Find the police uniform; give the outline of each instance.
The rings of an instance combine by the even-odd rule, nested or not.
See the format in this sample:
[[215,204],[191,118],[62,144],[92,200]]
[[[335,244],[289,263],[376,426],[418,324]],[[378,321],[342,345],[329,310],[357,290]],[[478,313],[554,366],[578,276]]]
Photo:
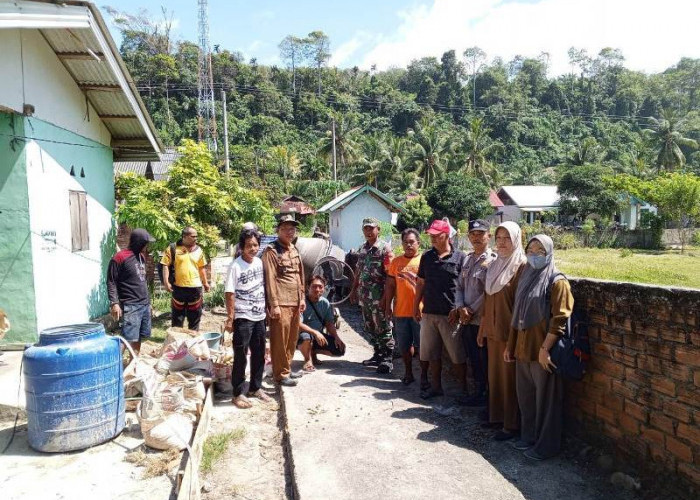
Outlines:
[[[386,271],[392,257],[391,246],[378,240],[372,245],[365,243],[358,250],[358,261],[357,266],[358,286],[357,290],[359,304],[361,308],[365,330],[374,349],[374,358],[391,365],[394,344],[391,321],[379,307],[383,296],[387,275]],[[378,221],[373,218],[368,218],[363,221],[363,227],[370,225],[378,226]]]

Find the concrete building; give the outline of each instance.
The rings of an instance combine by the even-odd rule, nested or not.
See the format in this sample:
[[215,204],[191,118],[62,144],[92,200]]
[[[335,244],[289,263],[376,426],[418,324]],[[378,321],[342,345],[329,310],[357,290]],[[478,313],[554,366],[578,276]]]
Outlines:
[[518,222],[523,221],[532,224],[543,212],[558,211],[559,199],[558,189],[556,185],[541,185],[539,186],[503,186],[497,193],[498,198],[502,201],[503,205],[498,211],[502,212],[501,222],[510,221]]
[[395,224],[399,213],[403,211],[402,207],[389,197],[372,186],[366,185],[353,188],[343,193],[320,208],[317,213],[329,213],[329,232],[333,243],[347,252],[353,249],[357,249],[364,241],[364,237],[362,233],[362,222],[364,218],[373,217],[384,223]]
[[0,66],[3,72],[0,88],[0,307],[11,320],[12,326],[0,346],[18,346],[37,340],[39,331],[52,326],[83,322],[106,313],[109,306],[105,285],[106,268],[115,248],[113,161],[157,160],[162,148],[153,125],[97,7],[87,2],[73,1],[62,3],[35,1],[0,2]]

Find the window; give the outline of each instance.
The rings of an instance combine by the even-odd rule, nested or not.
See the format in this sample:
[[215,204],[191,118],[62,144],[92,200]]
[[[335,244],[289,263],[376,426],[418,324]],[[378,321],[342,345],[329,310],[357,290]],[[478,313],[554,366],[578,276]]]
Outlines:
[[89,250],[89,239],[87,213],[87,201],[85,192],[75,191],[69,191],[69,201],[71,225],[72,252]]

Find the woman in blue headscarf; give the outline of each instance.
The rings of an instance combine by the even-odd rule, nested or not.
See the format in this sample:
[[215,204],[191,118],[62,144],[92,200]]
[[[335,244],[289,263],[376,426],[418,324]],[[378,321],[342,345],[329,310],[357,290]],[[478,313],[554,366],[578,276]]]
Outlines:
[[563,380],[552,372],[553,364],[549,355],[550,350],[564,332],[566,322],[573,310],[574,301],[568,280],[555,268],[553,255],[554,245],[551,237],[541,234],[530,239],[526,248],[527,263],[520,277],[515,296],[512,321],[512,328],[507,349],[516,359],[516,389],[521,415],[521,438],[512,444],[516,449],[523,450],[526,457],[535,460],[542,460],[556,455],[560,449],[562,426]]

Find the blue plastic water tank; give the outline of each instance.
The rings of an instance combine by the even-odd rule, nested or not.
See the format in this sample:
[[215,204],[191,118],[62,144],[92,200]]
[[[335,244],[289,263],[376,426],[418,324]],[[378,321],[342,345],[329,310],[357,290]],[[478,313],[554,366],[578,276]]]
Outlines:
[[23,374],[25,378],[25,386],[29,445],[36,450],[47,452],[62,452],[87,448],[111,439],[119,434],[124,427],[125,417],[125,407],[122,363],[118,338],[106,336],[104,327],[97,322],[53,328],[42,331],[38,343],[25,350],[23,358]]

